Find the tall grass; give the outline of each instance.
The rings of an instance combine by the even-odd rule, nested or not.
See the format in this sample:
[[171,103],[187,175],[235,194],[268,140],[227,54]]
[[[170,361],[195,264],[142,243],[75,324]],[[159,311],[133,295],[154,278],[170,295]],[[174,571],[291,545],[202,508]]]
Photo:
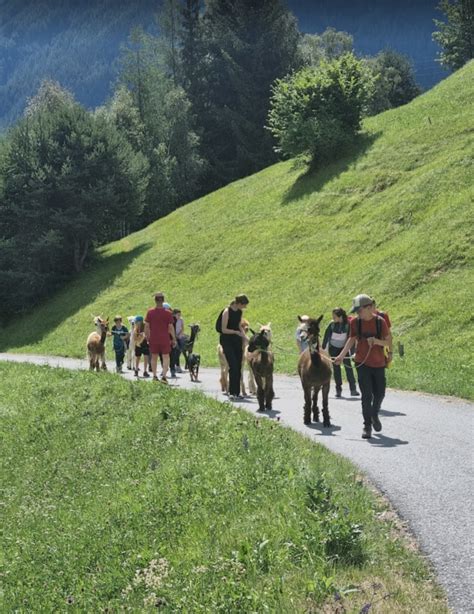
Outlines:
[[470,382],[474,379],[472,299],[473,225],[472,186],[472,123],[474,92],[474,62],[470,63],[433,89],[404,107],[367,119],[360,142],[336,162],[311,173],[295,160],[281,163],[206,196],[141,231],[102,249],[102,260],[42,306],[6,327],[1,334],[1,349],[6,350],[78,356],[84,355],[84,341],[91,328],[94,313],[131,315],[149,308],[154,290],[163,289],[172,304],[181,308],[187,322],[198,321],[203,329],[196,348],[201,353],[204,364],[217,365],[214,321],[221,308],[238,292],[246,292],[251,299],[247,314],[252,324],[273,321],[277,370],[294,373],[297,359],[293,335],[298,313],[325,314],[323,324],[329,322],[331,309],[338,305],[349,308],[353,296],[363,291],[374,296],[392,318],[395,344],[404,344],[405,358],[396,360],[389,374],[389,385],[474,398]]
[[358,610],[369,604],[374,612],[448,612],[441,591],[432,584],[429,570],[421,557],[408,548],[395,523],[384,518],[385,505],[366,488],[352,464],[275,422],[257,420],[247,413],[209,399],[203,395],[121,380],[111,375],[61,371],[42,367],[0,364],[0,433],[2,448],[0,527],[0,612],[53,612],[69,610],[80,612],[154,611],[158,607],[167,612],[294,612]]

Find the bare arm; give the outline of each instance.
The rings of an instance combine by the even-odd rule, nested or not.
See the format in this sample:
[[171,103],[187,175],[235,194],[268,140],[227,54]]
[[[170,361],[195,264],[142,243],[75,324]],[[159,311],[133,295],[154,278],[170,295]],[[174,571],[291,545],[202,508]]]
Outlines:
[[175,331],[173,323],[170,323],[168,327],[168,331],[172,338],[172,341],[175,347],[177,343]]
[[145,336],[148,342],[149,342],[150,338],[150,326],[148,322],[145,322],[145,326],[144,333],[145,331]]
[[345,357],[351,348],[355,345],[356,341],[356,337],[349,337],[344,346],[344,347],[338,356],[335,358],[334,363],[338,365],[342,363]]

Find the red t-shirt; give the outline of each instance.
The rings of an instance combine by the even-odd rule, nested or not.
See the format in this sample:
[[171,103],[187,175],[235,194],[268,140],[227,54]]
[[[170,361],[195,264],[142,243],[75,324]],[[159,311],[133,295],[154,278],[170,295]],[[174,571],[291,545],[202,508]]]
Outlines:
[[150,308],[146,314],[145,321],[150,325],[150,345],[159,344],[166,344],[170,342],[169,324],[173,324],[173,315],[167,310],[163,308]]
[[391,323],[388,313],[377,310],[376,309],[376,314],[383,318],[385,321],[389,329],[391,328]]
[[[369,346],[367,340],[370,337],[376,337],[377,333],[376,316],[369,320],[361,320],[361,336],[357,341],[357,347],[355,357],[355,362],[364,364],[370,367],[385,367],[385,363],[384,348],[379,345],[373,345],[369,353]],[[354,318],[350,323],[350,338],[358,337],[358,326],[359,318]],[[385,319],[381,317],[381,338],[383,339],[389,335],[389,330]]]

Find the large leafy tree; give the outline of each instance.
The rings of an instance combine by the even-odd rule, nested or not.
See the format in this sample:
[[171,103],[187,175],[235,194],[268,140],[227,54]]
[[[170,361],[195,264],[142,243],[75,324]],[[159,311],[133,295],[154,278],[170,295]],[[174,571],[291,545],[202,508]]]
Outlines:
[[304,63],[308,65],[317,66],[323,60],[331,60],[336,59],[347,53],[353,52],[353,38],[351,34],[330,27],[320,34],[304,34],[301,40],[300,47]]
[[442,0],[438,8],[445,14],[446,21],[434,20],[438,30],[433,33],[433,38],[443,49],[439,56],[440,63],[447,68],[455,70],[461,67],[468,61],[474,57],[474,0]]
[[409,59],[405,56],[392,50],[384,50],[374,57],[364,60],[374,76],[374,84],[373,93],[368,106],[368,114],[376,114],[385,110],[398,107],[409,102],[422,92],[416,81],[413,67]]
[[318,67],[306,67],[291,75],[277,81],[273,89],[268,124],[278,143],[279,151],[285,156],[309,155],[313,163],[330,159],[339,153],[342,148],[353,141],[359,130],[365,107],[372,93],[373,79],[360,60],[356,59],[352,53],[330,62],[323,60]]
[[22,309],[35,302],[71,275],[81,271],[94,246],[119,236],[121,229],[121,219],[142,210],[147,180],[147,163],[142,154],[136,153],[111,122],[102,116],[91,115],[55,84],[44,84],[37,98],[30,102],[25,118],[18,123],[9,135],[2,161],[3,182],[0,207],[0,283],[6,295],[1,307],[11,312]]

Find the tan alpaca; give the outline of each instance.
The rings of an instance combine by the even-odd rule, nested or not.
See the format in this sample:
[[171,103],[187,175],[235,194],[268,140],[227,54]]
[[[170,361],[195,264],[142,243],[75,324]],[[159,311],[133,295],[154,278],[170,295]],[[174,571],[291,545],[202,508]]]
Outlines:
[[[219,343],[217,349],[221,373],[220,374],[220,383],[222,392],[227,393],[229,388],[229,366],[222,347]],[[247,365],[246,347],[248,343],[248,339],[242,339],[243,346],[243,350],[241,370],[241,394],[245,396],[247,395],[244,378],[244,370],[246,363]],[[249,369],[248,376],[248,385],[250,394],[256,394],[256,384],[251,369]],[[247,320],[242,319],[241,324],[245,333],[247,333],[249,329],[249,324]]]
[[105,345],[108,329],[109,319],[105,320],[98,316],[94,317],[94,323],[96,326],[96,331],[91,333],[90,334],[87,339],[87,348],[89,360],[89,369],[99,371],[101,367],[103,370],[107,370],[105,359]]

